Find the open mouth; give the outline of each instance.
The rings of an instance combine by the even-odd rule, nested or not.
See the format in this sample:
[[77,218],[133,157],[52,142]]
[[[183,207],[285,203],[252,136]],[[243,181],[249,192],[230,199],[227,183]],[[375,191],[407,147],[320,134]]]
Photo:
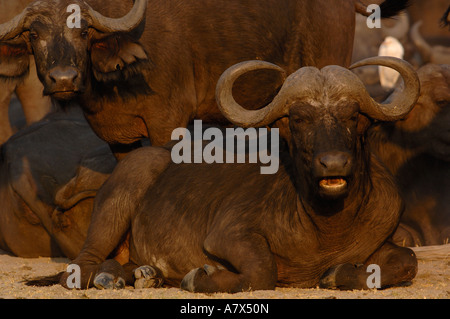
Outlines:
[[325,178],[322,178],[319,182],[319,187],[326,192],[338,193],[343,191],[346,190],[347,186],[347,182],[345,178],[341,177],[329,177]]
[[65,100],[70,99],[77,95],[80,92],[73,90],[69,90],[65,91],[56,91],[51,93],[51,97],[52,96],[57,99],[61,99]]

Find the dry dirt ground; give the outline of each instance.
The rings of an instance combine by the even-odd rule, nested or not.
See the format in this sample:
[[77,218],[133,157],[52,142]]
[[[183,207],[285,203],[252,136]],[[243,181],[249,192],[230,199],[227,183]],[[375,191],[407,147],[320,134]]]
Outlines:
[[85,290],[66,290],[60,286],[42,287],[30,287],[25,285],[23,281],[34,277],[52,275],[66,270],[69,260],[62,258],[48,258],[26,259],[11,256],[0,250],[0,298],[11,299],[321,299],[325,298],[348,299],[450,299],[450,244],[429,249],[424,253],[420,247],[415,250],[419,260],[419,271],[411,286],[403,287],[396,287],[383,290],[349,291],[339,291],[319,289],[309,289],[279,288],[274,291],[264,291],[246,292],[234,294],[194,294],[175,288],[143,289],[134,289],[130,287],[122,290],[115,290],[109,291],[93,289]]

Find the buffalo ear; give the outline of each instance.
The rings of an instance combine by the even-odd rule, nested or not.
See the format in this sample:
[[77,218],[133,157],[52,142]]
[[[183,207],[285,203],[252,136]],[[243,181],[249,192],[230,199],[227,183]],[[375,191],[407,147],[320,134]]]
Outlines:
[[107,81],[125,79],[133,75],[134,66],[138,63],[149,61],[146,52],[140,44],[123,37],[112,36],[95,42],[91,45],[91,60],[95,78],[99,81]]
[[357,126],[357,134],[362,135],[363,135],[372,124],[372,120],[364,115],[360,114],[358,115]]
[[30,58],[30,51],[26,41],[21,38],[18,38],[13,40],[5,42],[0,42],[0,78],[8,80],[15,80],[20,79],[24,77],[28,74],[29,70]]

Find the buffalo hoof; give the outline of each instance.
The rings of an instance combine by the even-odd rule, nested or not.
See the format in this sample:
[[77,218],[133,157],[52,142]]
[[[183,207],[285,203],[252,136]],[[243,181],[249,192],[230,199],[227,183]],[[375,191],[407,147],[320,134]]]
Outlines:
[[217,269],[216,267],[208,265],[204,265],[204,267],[202,268],[197,268],[192,270],[187,274],[186,274],[181,283],[181,289],[186,290],[191,292],[195,292],[196,290],[195,285],[195,281],[199,279],[201,277],[207,276],[213,274]]
[[119,277],[115,278],[113,275],[108,273],[103,272],[95,276],[94,281],[94,286],[99,289],[121,289],[125,288],[125,281],[123,278]]
[[347,290],[358,289],[362,289],[367,288],[362,285],[360,276],[361,270],[361,266],[348,263],[335,266],[327,270],[322,276],[319,282],[319,288],[332,289]]
[[135,289],[152,288],[156,288],[161,287],[163,283],[163,278],[159,277],[157,272],[153,267],[149,266],[142,266],[136,269],[135,268],[134,274],[135,280],[134,285]]

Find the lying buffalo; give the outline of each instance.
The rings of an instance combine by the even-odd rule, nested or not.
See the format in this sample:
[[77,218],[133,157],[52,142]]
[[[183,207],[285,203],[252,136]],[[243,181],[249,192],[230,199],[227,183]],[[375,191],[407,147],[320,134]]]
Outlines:
[[[303,67],[286,79],[279,93],[267,107],[257,111],[245,110],[234,100],[232,93],[233,84],[238,77],[250,71],[268,68],[285,74],[280,67],[261,61],[251,61],[238,64],[224,73],[217,87],[218,105],[229,120],[242,127],[262,126],[287,116],[291,135],[280,157],[280,169],[274,175],[261,175],[259,164],[173,164],[169,147],[148,147],[136,150],[122,160],[97,194],[87,239],[79,256],[73,262],[81,269],[80,288],[95,285],[100,288],[122,287],[126,281],[138,287],[158,286],[162,283],[197,292],[235,292],[252,289],[272,289],[276,286],[314,287],[318,285],[343,289],[367,289],[368,265],[375,264],[381,267],[381,288],[413,279],[417,271],[417,260],[412,250],[397,246],[387,241],[398,225],[403,204],[392,175],[369,151],[364,140],[370,118],[384,121],[397,120],[405,116],[417,100],[419,89],[417,75],[408,63],[394,58],[373,58],[359,63],[353,67],[377,64],[393,68],[400,72],[405,82],[405,91],[395,93],[390,102],[379,104],[368,95],[361,81],[350,70],[337,66],[328,66],[320,70],[313,67]],[[116,261],[104,261],[130,228],[130,262],[122,267]],[[70,286],[70,273],[64,273],[59,282],[66,287]]]
[[15,134],[10,140],[1,147],[0,168],[0,249],[20,257],[57,256],[66,256],[73,259],[79,253],[86,236],[96,192],[112,171],[116,162],[107,145],[94,134],[86,122],[80,109],[74,109],[69,113],[55,113]]
[[[14,43],[18,40],[14,40],[7,43],[0,43],[0,145],[4,143],[14,132],[14,125],[10,121],[9,107],[12,94],[15,92],[21,103],[27,124],[31,124],[40,120],[54,108],[49,97],[43,95],[43,86],[37,76],[35,62],[33,57],[28,55],[27,49]],[[22,11],[32,0],[0,0],[0,23],[6,22]],[[11,63],[19,57],[19,64]]]
[[372,150],[377,154],[395,176],[397,180],[406,205],[399,229],[394,236],[394,241],[399,244],[409,246],[434,245],[448,243],[450,236],[450,208],[448,204],[450,195],[450,65],[442,65],[428,64],[417,71],[421,85],[421,92],[417,103],[409,114],[401,121],[393,123],[381,123],[371,128],[369,135]]
[[[0,25],[0,42],[13,41],[23,49],[30,48],[36,61],[38,75],[44,86],[44,93],[62,101],[76,100],[82,105],[87,119],[95,132],[110,145],[118,160],[138,145],[139,138],[149,137],[152,145],[162,145],[169,141],[172,131],[178,127],[185,127],[194,117],[217,124],[226,122],[216,105],[214,94],[215,84],[223,71],[235,63],[252,59],[266,60],[281,66],[289,73],[307,65],[321,67],[331,64],[346,66],[350,65],[356,12],[369,16],[362,2],[354,0],[307,0],[266,0],[262,6],[259,0],[242,1],[199,0],[195,1],[173,0],[136,0],[133,5],[131,0],[114,1],[106,7],[101,0],[51,0],[34,2],[10,22]],[[243,105],[255,107],[264,105],[271,100],[282,81],[273,81],[273,73],[255,76],[252,82],[242,79],[234,94]],[[394,16],[406,7],[408,0],[387,0],[381,6],[382,17]],[[68,27],[75,22],[79,12],[79,27]],[[11,68],[19,67],[18,61],[11,61]]]

